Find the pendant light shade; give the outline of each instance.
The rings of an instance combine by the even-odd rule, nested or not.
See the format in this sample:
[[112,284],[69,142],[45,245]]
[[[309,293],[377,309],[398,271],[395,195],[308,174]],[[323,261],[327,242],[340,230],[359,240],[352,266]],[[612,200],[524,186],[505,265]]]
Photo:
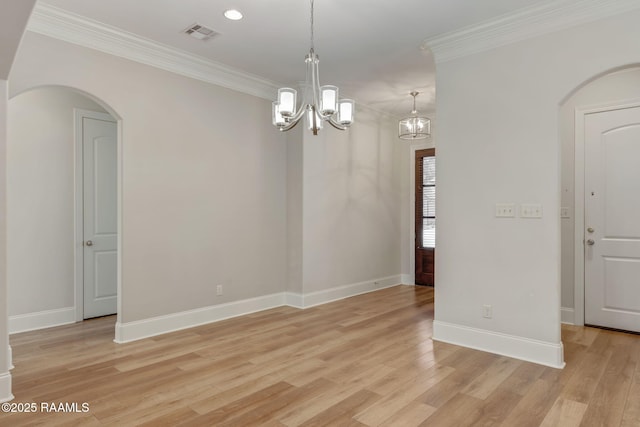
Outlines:
[[278,90],[279,110],[280,114],[284,117],[288,117],[292,116],[295,111],[296,107],[296,99],[297,93],[295,89],[289,88],[281,88]]
[[342,99],[339,101],[338,120],[339,124],[346,127],[350,126],[353,121],[355,106],[354,100],[350,99]]
[[431,132],[431,126],[430,119],[425,117],[420,117],[416,109],[416,96],[420,93],[414,91],[409,94],[413,97],[413,109],[410,116],[399,121],[399,138],[409,140],[424,139],[430,136]]

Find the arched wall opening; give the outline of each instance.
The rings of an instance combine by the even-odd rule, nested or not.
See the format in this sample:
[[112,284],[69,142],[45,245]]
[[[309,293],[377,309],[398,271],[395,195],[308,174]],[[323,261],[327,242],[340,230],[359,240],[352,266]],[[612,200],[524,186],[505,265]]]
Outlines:
[[12,96],[8,103],[7,178],[7,269],[9,332],[14,333],[71,323],[83,319],[82,257],[83,253],[82,214],[82,161],[77,144],[77,111],[85,111],[110,116],[116,124],[117,152],[114,171],[117,181],[116,210],[118,242],[117,258],[115,271],[117,286],[117,314],[121,312],[121,202],[121,124],[119,115],[107,104],[95,96],[72,87],[57,85],[44,85],[30,88]]
[[583,242],[585,238],[584,176],[585,172],[584,159],[584,116],[593,112],[609,110],[632,104],[640,104],[640,63],[613,68],[598,74],[579,85],[564,98],[560,107],[559,123],[561,192],[560,196],[561,216],[561,317],[562,323],[581,325],[585,324],[584,270],[585,266],[584,259]]

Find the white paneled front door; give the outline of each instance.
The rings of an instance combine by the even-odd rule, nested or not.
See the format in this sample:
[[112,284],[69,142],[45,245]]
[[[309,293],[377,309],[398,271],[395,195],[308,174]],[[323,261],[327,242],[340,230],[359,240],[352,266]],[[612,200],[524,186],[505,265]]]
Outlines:
[[83,185],[84,223],[83,227],[84,247],[84,319],[116,313],[117,309],[117,136],[117,125],[109,115],[98,113],[83,113],[82,122],[83,170]]
[[585,118],[585,323],[593,325],[640,332],[640,106],[588,114]]

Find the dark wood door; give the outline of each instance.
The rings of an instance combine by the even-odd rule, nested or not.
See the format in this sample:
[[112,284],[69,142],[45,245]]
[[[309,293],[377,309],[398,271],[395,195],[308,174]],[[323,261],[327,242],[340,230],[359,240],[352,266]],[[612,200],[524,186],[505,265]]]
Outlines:
[[435,201],[436,187],[435,164],[435,149],[416,150],[415,202],[415,216],[416,220],[415,229],[415,284],[420,285],[434,286],[435,260],[435,230],[436,222]]

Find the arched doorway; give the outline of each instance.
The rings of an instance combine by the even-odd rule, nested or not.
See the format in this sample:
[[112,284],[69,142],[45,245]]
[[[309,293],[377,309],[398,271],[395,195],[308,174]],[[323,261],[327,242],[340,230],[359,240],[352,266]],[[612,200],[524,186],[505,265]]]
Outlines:
[[[585,166],[585,118],[592,117],[597,113],[616,110],[640,104],[640,68],[635,66],[614,69],[600,75],[583,84],[568,96],[562,104],[560,111],[561,167],[561,221],[562,322],[580,325],[585,325],[585,280],[591,280],[590,273],[591,257],[594,248],[587,246],[586,252],[584,244],[592,239],[597,246],[594,236],[602,231],[602,227],[586,223],[585,218],[590,216],[585,205],[585,198],[589,199],[585,185],[585,174],[589,177],[590,171]],[[612,300],[610,304],[617,305]],[[600,326],[612,326],[606,324]]]
[[[99,187],[101,209],[109,210],[109,230],[103,227],[103,233],[112,233],[114,246],[108,255],[103,251],[97,257],[108,262],[102,263],[99,276],[112,282],[108,287],[102,287],[98,299],[112,298],[113,313],[120,311],[120,258],[118,249],[120,224],[120,144],[118,116],[111,108],[97,98],[76,89],[60,86],[43,86],[24,91],[10,99],[8,112],[7,181],[7,256],[9,327],[10,333],[20,332],[71,323],[92,316],[85,308],[85,272],[88,260],[96,258],[96,245],[86,245],[88,239],[84,229],[87,204],[87,190]],[[101,163],[102,180],[88,185],[82,184],[86,178],[83,173],[92,162],[83,156],[83,117],[99,117],[103,123],[109,123],[112,141],[94,138],[90,145],[98,147],[96,155],[110,159]],[[98,215],[101,225],[107,227],[102,215]],[[102,185],[108,179],[109,185]]]

